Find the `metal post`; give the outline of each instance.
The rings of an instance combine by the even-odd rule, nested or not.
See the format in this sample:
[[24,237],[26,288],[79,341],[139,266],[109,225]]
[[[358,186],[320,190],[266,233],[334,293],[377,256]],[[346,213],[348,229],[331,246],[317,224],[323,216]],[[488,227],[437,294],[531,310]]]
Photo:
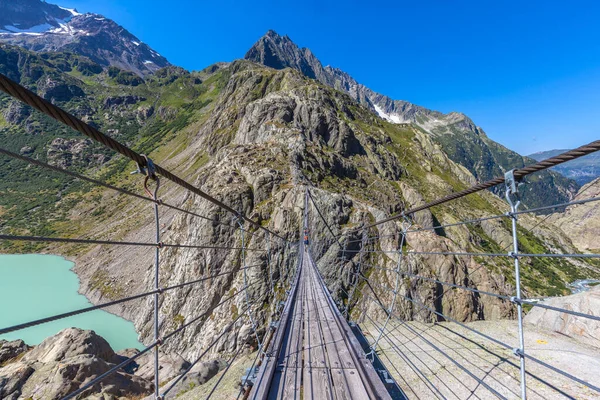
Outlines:
[[[159,343],[154,349],[154,373],[155,399],[161,399],[159,391],[159,350],[160,344],[159,329],[159,295],[160,291],[159,272],[159,252],[162,245],[160,241],[160,227],[158,206],[161,202],[158,198],[158,191],[160,187],[160,181],[155,172],[155,168],[151,159],[144,155],[141,155],[147,160],[147,168],[138,165],[138,172],[147,174],[144,183],[144,188],[146,192],[154,201],[153,205],[155,220],[156,247],[155,252],[154,287],[156,291],[153,296],[154,314],[153,312],[154,338],[155,342]],[[148,182],[151,178],[156,184],[154,191],[152,193],[148,187]]]
[[511,217],[512,227],[513,251],[508,254],[514,258],[515,272],[516,294],[511,300],[517,305],[518,319],[519,341],[519,348],[513,350],[515,354],[520,358],[521,394],[521,399],[526,400],[527,396],[526,389],[525,351],[524,345],[523,314],[521,296],[520,264],[518,255],[519,251],[518,246],[517,219],[517,213],[520,202],[518,188],[518,184],[515,179],[513,169],[505,173],[506,199],[512,210],[507,214]]

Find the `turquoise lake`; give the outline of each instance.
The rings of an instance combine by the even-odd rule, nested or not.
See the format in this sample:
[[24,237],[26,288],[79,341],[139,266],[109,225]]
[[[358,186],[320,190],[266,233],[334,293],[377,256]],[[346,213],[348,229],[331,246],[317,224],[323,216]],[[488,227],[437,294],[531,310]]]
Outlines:
[[[79,279],[71,269],[74,264],[60,256],[34,255],[0,255],[0,328],[7,327],[46,317],[87,307],[92,305],[84,296],[78,293]],[[115,351],[127,348],[141,348],[145,347],[139,342],[133,323],[103,310],[96,310],[87,313],[1,335],[0,338],[9,340],[22,339],[29,345],[38,344],[46,338],[55,334],[64,328],[75,327],[94,331],[106,339]]]

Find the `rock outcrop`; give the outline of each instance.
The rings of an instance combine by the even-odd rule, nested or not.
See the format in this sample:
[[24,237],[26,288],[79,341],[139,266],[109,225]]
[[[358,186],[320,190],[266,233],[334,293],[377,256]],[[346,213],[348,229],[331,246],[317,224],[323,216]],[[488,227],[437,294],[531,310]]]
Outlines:
[[[539,307],[534,307],[526,316],[524,320],[526,323],[534,325],[538,328],[558,332],[565,335],[573,337],[584,343],[600,348],[600,322],[591,319],[546,309]],[[598,315],[598,310],[600,310],[600,286],[597,286],[587,291],[568,296],[552,298],[544,300],[542,304],[585,314],[594,315]]]
[[31,347],[26,344],[23,340],[14,340],[12,341],[0,340],[0,366],[11,360],[19,356],[28,351]]
[[[550,221],[565,232],[576,247],[583,251],[590,251],[595,252],[600,250],[600,245],[597,238],[600,237],[600,202],[588,202],[590,203],[572,205],[568,207],[562,212],[556,213],[549,217]],[[575,201],[594,198],[600,196],[600,177],[582,187],[574,198]]]
[[[74,328],[68,328],[49,338],[25,354],[19,359],[0,368],[0,398],[9,399],[32,398],[38,400],[50,400],[63,397],[81,387],[94,378],[106,372],[113,367],[120,359],[105,340],[93,332]],[[118,370],[85,393],[101,393],[107,398],[116,398],[126,396],[137,396],[150,393],[154,385],[150,381]]]

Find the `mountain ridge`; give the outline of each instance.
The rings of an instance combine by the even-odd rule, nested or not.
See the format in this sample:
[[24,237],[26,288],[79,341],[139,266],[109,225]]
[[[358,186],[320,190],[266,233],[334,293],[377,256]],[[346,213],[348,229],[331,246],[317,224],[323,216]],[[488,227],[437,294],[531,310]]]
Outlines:
[[[583,186],[591,182],[600,176],[600,154],[594,153],[565,163],[552,168],[554,170],[571,179],[575,180],[582,186]],[[535,160],[539,161],[556,156],[571,149],[556,149],[552,150],[544,151],[534,153],[527,156]]]
[[[317,80],[331,87],[344,92],[388,122],[398,124],[406,123],[415,125],[432,136],[434,140],[449,155],[450,159],[462,165],[472,172],[479,181],[486,181],[501,175],[513,168],[520,168],[535,161],[521,155],[490,139],[484,131],[467,116],[459,112],[452,112],[445,114],[416,105],[404,100],[394,100],[389,97],[371,90],[340,69],[329,66],[324,67],[317,57],[307,48],[300,48],[287,36],[282,36],[271,29],[255,43],[245,55],[245,59],[276,69],[289,67],[299,70],[306,76]],[[524,192],[524,202],[527,206],[534,207],[548,205],[555,202],[565,202],[572,198],[579,187],[577,183],[555,172],[545,171],[529,179],[533,188]]]
[[16,45],[35,52],[73,52],[87,57],[103,67],[111,66],[133,72],[142,77],[146,76],[160,69],[171,65],[168,60],[144,43],[138,38],[116,22],[99,14],[91,13],[82,14],[73,9],[69,9],[37,0],[0,0],[0,43]]

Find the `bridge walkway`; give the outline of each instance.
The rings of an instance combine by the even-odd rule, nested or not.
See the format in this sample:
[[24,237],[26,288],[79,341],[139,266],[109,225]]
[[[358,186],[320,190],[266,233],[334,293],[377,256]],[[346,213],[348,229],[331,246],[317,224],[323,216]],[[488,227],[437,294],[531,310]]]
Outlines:
[[249,397],[253,399],[385,399],[390,399],[388,392],[367,358],[348,324],[338,311],[319,276],[315,266],[307,252],[304,252],[297,282],[290,296],[289,306],[284,312],[280,327],[285,326],[279,339],[274,341],[274,345],[260,371],[254,388]]

